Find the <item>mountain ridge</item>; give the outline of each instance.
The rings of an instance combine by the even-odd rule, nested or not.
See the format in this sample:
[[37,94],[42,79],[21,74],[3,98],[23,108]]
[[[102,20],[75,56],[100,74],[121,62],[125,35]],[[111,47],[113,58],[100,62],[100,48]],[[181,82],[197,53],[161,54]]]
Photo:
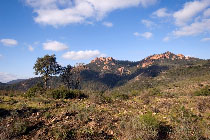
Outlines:
[[[187,57],[181,54],[175,54],[168,51],[164,53],[151,55],[141,60],[136,62],[125,60],[117,60],[112,57],[97,57],[87,64],[83,64],[84,68],[81,72],[81,80],[82,78],[81,85],[82,89],[93,90],[98,90],[105,91],[108,89],[117,87],[122,86],[129,81],[137,78],[142,76],[147,77],[155,77],[165,71],[172,69],[176,67],[188,67],[198,65],[203,65],[201,64],[207,61],[197,58],[191,57]],[[10,85],[11,88],[17,89],[26,90],[31,87],[37,83],[41,83],[42,82],[41,78],[33,78],[27,79]],[[53,77],[51,80],[51,87],[57,87],[63,83],[60,77]]]

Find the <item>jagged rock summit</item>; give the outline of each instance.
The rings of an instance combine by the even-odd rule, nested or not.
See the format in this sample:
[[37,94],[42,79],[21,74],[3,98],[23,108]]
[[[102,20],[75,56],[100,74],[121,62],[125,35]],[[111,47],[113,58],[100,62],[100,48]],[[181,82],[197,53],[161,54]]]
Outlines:
[[107,64],[111,62],[112,62],[116,61],[111,57],[96,57],[95,59],[90,62],[93,63],[102,63]]
[[146,60],[150,59],[150,60],[165,59],[173,59],[171,60],[180,59],[188,59],[191,57],[186,57],[182,54],[177,54],[177,55],[172,53],[168,51],[162,54],[157,54],[150,56],[144,59]]
[[173,60],[188,60],[193,57],[185,56],[182,54],[177,54],[177,55],[168,51],[167,52],[160,54],[155,54],[147,57],[141,61],[141,62],[138,66],[138,67],[142,67],[143,68],[151,65],[157,60],[162,60],[166,59]]
[[116,62],[115,59],[114,59],[111,57],[99,57],[95,58],[94,60],[92,60],[90,64],[94,64],[98,66],[99,67],[103,66],[102,67],[102,70],[111,70],[111,67],[116,65],[115,62]]

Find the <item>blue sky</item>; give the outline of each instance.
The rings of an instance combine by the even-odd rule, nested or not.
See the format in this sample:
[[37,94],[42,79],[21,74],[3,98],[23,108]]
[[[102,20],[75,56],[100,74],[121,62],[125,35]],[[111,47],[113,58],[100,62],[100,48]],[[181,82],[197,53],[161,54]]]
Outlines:
[[33,65],[38,57],[42,57],[46,54],[56,54],[57,60],[61,65],[74,64],[80,62],[88,63],[92,58],[103,56],[111,56],[116,59],[125,60],[138,61],[149,55],[161,53],[168,51],[175,53],[181,53],[185,55],[206,59],[210,59],[210,0],[132,0],[0,0],[0,82],[7,82],[14,79],[34,77]]

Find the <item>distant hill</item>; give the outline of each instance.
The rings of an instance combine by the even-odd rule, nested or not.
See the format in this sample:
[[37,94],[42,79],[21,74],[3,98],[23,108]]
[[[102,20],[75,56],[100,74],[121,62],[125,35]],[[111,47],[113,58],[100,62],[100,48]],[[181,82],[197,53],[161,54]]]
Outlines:
[[5,83],[1,83],[0,81],[0,86],[7,85]]
[[[157,83],[157,79],[161,79],[162,77],[166,77],[171,80],[162,81],[165,85],[168,82],[174,82],[178,79],[183,79],[187,74],[190,78],[192,74],[193,75],[199,76],[200,71],[204,73],[202,74],[208,73],[209,69],[209,61],[191,57],[187,57],[181,54],[175,54],[170,52],[166,52],[161,54],[156,54],[149,56],[142,60],[134,62],[130,61],[115,60],[114,58],[110,57],[102,57],[96,58],[86,65],[84,65],[84,69],[81,72],[81,88],[88,90],[105,91],[108,89],[113,89],[122,88],[127,86],[143,88],[144,87],[152,87],[151,83],[155,85]],[[9,82],[11,89],[26,90],[31,87],[38,83],[42,83],[42,79],[39,77],[35,78],[24,80],[22,79]],[[49,83],[52,88],[62,85],[62,81],[60,77],[53,77]],[[181,72],[185,71],[185,73]]]
[[202,60],[197,58],[189,57],[187,57],[181,54],[177,54],[177,55],[170,52],[164,52],[166,53],[152,55],[140,61],[134,62],[130,61],[126,61],[116,60],[111,57],[107,57],[107,58],[104,57],[96,58],[89,63],[90,64],[84,65],[88,68],[86,70],[82,72],[83,82],[83,88],[86,89],[99,90],[97,89],[103,90],[110,89],[117,87],[122,86],[132,79],[136,79],[139,75],[149,78],[150,77],[156,77],[161,74],[161,73],[177,67],[187,67],[191,66],[202,65],[207,60]]
[[25,79],[16,79],[18,80],[13,80],[6,83],[8,84],[14,84],[27,80]]
[[7,84],[5,83],[1,83],[0,81],[0,90],[2,90],[6,88]]

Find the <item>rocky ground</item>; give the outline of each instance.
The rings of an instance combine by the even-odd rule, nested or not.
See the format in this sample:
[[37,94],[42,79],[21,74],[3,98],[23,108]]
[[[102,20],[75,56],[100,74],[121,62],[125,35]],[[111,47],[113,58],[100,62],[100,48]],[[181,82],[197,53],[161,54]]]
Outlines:
[[26,98],[19,95],[5,95],[0,96],[0,137],[2,140],[11,139],[23,140],[24,139],[41,139],[45,140],[56,139],[60,140],[64,139],[79,140],[100,140],[104,139],[111,140],[122,140],[153,139],[210,139],[210,96],[175,96],[171,97],[161,96],[151,96],[146,94],[142,94],[128,99],[120,100],[111,100],[97,96],[81,99],[59,99],[57,100],[40,96],[32,98]]

